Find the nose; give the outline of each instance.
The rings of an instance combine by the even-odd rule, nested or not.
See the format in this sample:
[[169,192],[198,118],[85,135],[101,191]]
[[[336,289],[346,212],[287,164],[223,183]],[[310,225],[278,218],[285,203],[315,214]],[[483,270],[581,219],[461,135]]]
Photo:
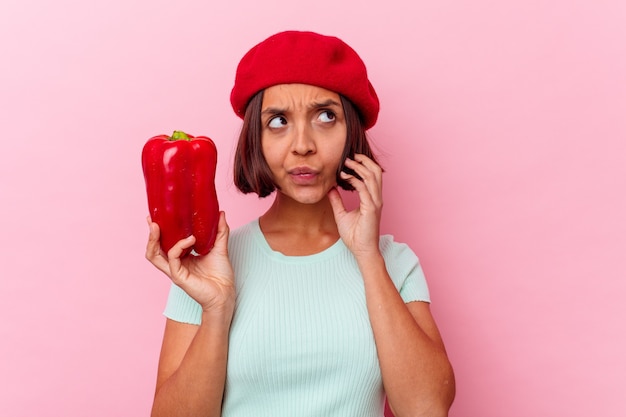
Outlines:
[[294,134],[292,142],[292,153],[295,155],[306,155],[311,154],[316,152],[316,147],[314,138],[312,133],[309,127],[305,124],[299,126],[294,130]]

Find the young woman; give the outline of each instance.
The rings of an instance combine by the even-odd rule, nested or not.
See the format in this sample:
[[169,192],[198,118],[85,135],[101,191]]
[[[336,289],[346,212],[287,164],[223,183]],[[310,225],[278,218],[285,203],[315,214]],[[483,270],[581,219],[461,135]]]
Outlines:
[[[252,48],[240,61],[230,100],[235,111],[244,120],[235,161],[235,184],[244,193],[253,192],[263,197],[274,194],[273,205],[256,220],[231,233],[222,212],[215,247],[208,255],[179,258],[183,250],[193,244],[194,236],[182,240],[165,255],[159,248],[159,226],[151,222],[146,258],[174,281],[165,311],[167,320],[158,370],[153,416],[272,416],[336,416],[383,417],[385,397],[396,416],[446,416],[455,395],[454,377],[441,337],[429,309],[428,288],[416,255],[406,246],[378,233],[382,207],[382,171],[369,147],[365,133],[377,120],[379,103],[362,61],[353,49],[339,39],[310,32],[287,31],[272,36]],[[347,212],[337,187],[358,192],[360,203],[356,209]]]

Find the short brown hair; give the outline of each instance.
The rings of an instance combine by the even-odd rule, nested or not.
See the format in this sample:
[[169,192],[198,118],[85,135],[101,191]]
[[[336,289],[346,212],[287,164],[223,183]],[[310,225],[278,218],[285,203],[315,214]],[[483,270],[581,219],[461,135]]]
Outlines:
[[[246,107],[245,113],[234,160],[234,184],[243,194],[255,193],[260,197],[265,197],[271,194],[277,187],[273,180],[272,175],[263,155],[261,142],[262,130],[261,116],[263,96],[263,89],[253,96]],[[363,154],[377,162],[369,144],[362,117],[357,108],[346,98],[340,95],[346,121],[347,134],[346,143],[342,156],[341,161],[349,157],[353,157],[355,153]],[[339,173],[343,170],[355,174],[341,165],[337,171],[337,183],[342,189],[351,191],[355,189],[346,181],[340,178]]]

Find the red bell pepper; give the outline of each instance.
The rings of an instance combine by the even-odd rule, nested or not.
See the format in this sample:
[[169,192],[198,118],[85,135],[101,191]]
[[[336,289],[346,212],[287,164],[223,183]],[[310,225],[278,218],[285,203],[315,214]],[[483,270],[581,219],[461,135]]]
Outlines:
[[148,140],[142,149],[142,164],[151,219],[159,225],[161,234],[161,248],[167,253],[176,242],[193,234],[197,238],[194,246],[185,251],[182,256],[188,255],[192,250],[201,255],[206,255],[214,245],[219,217],[219,206],[215,186],[215,177],[217,158],[217,150],[212,140],[204,136],[195,137],[176,130],[171,137],[164,135],[155,136]]

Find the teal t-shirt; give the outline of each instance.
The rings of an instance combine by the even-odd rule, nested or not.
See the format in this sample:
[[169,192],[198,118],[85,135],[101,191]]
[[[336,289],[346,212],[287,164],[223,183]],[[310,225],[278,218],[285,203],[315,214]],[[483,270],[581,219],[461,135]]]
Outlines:
[[[270,248],[256,220],[230,233],[229,253],[235,274],[237,294],[236,306],[230,333],[228,365],[222,417],[335,416],[340,417],[382,417],[384,412],[384,393],[375,344],[366,306],[363,282],[354,257],[341,240],[322,252],[307,256],[286,256]],[[391,235],[380,237],[380,247],[390,275],[404,302],[419,301],[430,302],[427,284],[417,257],[408,246],[394,241]],[[169,319],[199,325],[201,318],[201,307],[179,288],[173,284],[164,314]]]

